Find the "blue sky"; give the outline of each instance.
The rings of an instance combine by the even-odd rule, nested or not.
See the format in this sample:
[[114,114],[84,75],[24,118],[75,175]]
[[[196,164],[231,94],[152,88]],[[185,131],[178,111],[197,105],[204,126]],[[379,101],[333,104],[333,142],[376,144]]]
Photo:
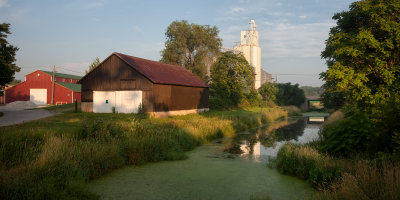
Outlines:
[[8,39],[10,43],[20,48],[17,54],[17,64],[23,69],[15,75],[17,79],[23,80],[24,75],[37,69],[51,70],[51,66],[56,65],[59,72],[82,75],[94,58],[99,57],[101,61],[113,52],[117,52],[158,61],[166,39],[164,34],[168,25],[175,20],[186,20],[191,23],[215,25],[219,28],[224,47],[232,48],[235,42],[240,40],[240,31],[249,28],[249,19],[254,19],[258,27],[262,57],[262,68],[271,74],[307,74],[305,75],[278,75],[278,82],[290,82],[302,85],[320,86],[322,82],[319,78],[318,74],[326,69],[325,61],[320,59],[320,54],[324,47],[324,41],[328,38],[329,29],[336,24],[332,19],[333,14],[347,9],[352,0],[198,0],[194,1],[188,0],[157,1],[99,0],[44,1],[0,0],[0,23],[6,22],[11,24],[12,33]]

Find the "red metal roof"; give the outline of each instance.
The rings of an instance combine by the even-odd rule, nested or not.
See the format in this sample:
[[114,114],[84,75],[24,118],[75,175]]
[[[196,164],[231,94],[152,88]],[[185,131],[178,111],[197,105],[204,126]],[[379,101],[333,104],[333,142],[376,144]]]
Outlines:
[[123,54],[119,53],[112,53],[117,56],[123,60],[129,65],[152,81],[153,83],[168,84],[188,86],[201,87],[210,87],[206,83],[197,76],[193,74],[185,68],[180,66],[172,65],[144,59]]

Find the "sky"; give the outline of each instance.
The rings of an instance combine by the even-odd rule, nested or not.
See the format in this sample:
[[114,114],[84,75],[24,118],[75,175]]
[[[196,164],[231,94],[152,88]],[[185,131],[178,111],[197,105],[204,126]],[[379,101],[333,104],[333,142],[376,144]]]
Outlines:
[[57,72],[79,75],[83,75],[92,61],[97,57],[104,61],[113,51],[152,60],[159,61],[166,39],[165,32],[169,24],[176,20],[186,20],[190,23],[214,26],[218,27],[220,37],[223,41],[223,47],[233,48],[235,42],[240,41],[240,31],[249,29],[249,22],[252,18],[257,25],[262,57],[261,65],[263,69],[278,78],[278,82],[285,82],[298,83],[302,86],[319,86],[323,84],[318,74],[327,69],[325,61],[320,58],[321,51],[323,51],[330,28],[334,26],[336,22],[331,18],[334,14],[348,9],[353,0],[195,0],[146,1],[140,0],[65,0],[61,1],[47,0],[0,0],[0,23],[10,23],[12,35],[8,35],[9,43],[18,47],[16,64],[21,67],[21,71],[16,73],[16,79],[23,80],[25,75],[38,69],[50,71],[55,64]]

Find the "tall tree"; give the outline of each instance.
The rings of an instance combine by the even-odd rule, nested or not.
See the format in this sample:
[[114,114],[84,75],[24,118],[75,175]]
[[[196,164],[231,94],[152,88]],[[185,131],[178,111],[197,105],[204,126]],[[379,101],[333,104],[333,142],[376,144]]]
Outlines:
[[246,94],[252,92],[254,87],[254,69],[249,64],[242,54],[238,55],[232,52],[228,51],[228,52],[221,53],[216,62],[213,66],[211,72],[210,103],[215,107],[227,107],[238,106],[241,101],[245,98]]
[[19,72],[20,68],[15,64],[16,58],[15,60],[16,53],[19,49],[16,47],[12,45],[10,45],[6,39],[7,38],[7,34],[11,34],[10,29],[10,24],[6,23],[2,23],[1,25],[0,23],[0,86],[11,82],[14,78],[14,76],[15,72]]
[[91,71],[100,64],[100,61],[98,57],[95,58],[95,59],[90,65],[88,70],[85,70],[85,72],[86,74],[90,72]]
[[400,99],[400,1],[396,0],[368,0],[355,2],[350,5],[350,10],[335,14],[332,18],[337,21],[337,25],[330,30],[330,35],[326,42],[326,47],[320,56],[326,60],[329,69],[325,72],[321,73],[321,78],[326,81],[326,92],[345,92],[347,101],[356,104],[362,108],[367,108],[374,107],[380,104],[384,104],[392,98]]
[[160,61],[165,63],[183,66],[204,80],[207,80],[207,70],[211,65],[220,52],[220,48],[222,44],[222,39],[218,37],[219,29],[215,26],[211,27],[208,25],[189,24],[186,20],[174,21],[169,25],[165,34],[167,38],[165,45],[165,49],[161,52],[162,56]]
[[347,106],[346,120],[336,128],[327,128],[323,137],[327,144],[335,144],[331,141],[341,141],[339,145],[333,145],[333,149],[343,148],[364,150],[369,148],[371,152],[383,151],[391,151],[395,149],[400,149],[400,124],[399,120],[400,112],[400,14],[400,0],[363,0],[351,4],[348,11],[344,11],[333,16],[337,23],[330,31],[329,37],[326,41],[326,47],[320,56],[326,60],[328,71],[321,73],[321,77],[325,82],[324,86],[325,92],[332,93],[336,92],[344,94]]

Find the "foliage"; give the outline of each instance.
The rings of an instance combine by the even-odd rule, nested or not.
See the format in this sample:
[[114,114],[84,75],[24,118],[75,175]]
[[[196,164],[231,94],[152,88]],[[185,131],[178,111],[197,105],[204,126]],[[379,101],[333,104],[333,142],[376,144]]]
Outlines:
[[[335,92],[328,89],[330,88],[326,88],[326,89],[321,95],[321,100],[323,104],[325,109],[329,109],[338,110],[344,106],[346,102],[345,92]],[[325,82],[325,84],[322,86],[323,88],[327,87]]]
[[276,94],[276,101],[278,105],[294,105],[300,107],[302,103],[304,103],[306,99],[304,94],[304,90],[300,89],[298,84],[293,85],[292,86],[290,82],[288,83],[280,83],[276,85],[278,89],[278,91]]
[[315,186],[320,192],[315,194],[312,199],[364,199],[387,199],[392,200],[400,198],[400,164],[391,158],[384,155],[380,157],[370,160],[364,160],[358,157],[346,159],[340,159],[319,153],[316,149],[317,143],[311,144],[303,145],[286,144],[281,148],[275,161],[277,169],[282,173],[296,176],[307,180]]
[[89,65],[89,69],[84,71],[86,72],[84,73],[88,74],[90,72],[100,64],[100,59],[97,57],[96,57],[93,62]]
[[345,114],[346,118],[339,120],[333,122],[324,126],[324,127],[320,132],[321,142],[319,147],[321,151],[336,155],[348,156],[357,152],[365,152],[374,153],[379,150],[383,150],[390,147],[390,138],[385,139],[376,134],[377,132],[375,125],[373,124],[369,115],[365,113],[354,107],[350,107],[345,110]]
[[355,160],[357,161],[352,161],[350,169],[347,173],[344,173],[341,179],[334,183],[328,188],[324,189],[321,193],[319,193],[312,199],[336,200],[371,199],[382,200],[395,200],[400,199],[400,165],[387,160],[379,161],[375,161]]
[[355,2],[350,5],[350,10],[335,14],[332,19],[337,20],[337,25],[331,29],[329,37],[326,42],[326,49],[322,52],[321,57],[327,60],[328,70],[320,75],[326,81],[328,89],[332,92],[344,92],[348,101],[352,104],[356,104],[363,109],[368,109],[374,106],[387,103],[391,96],[398,100],[400,96],[400,56],[400,2],[396,0],[371,0]]
[[165,160],[174,160],[187,158],[184,152],[190,150],[199,145],[220,137],[231,135],[238,131],[251,128],[258,127],[263,123],[274,120],[286,114],[281,108],[253,108],[249,110],[231,111],[222,111],[166,118],[141,118],[137,115],[127,114],[110,114],[78,113],[70,112],[39,120],[12,126],[3,127],[0,136],[0,199],[96,199],[84,186],[86,181],[96,178],[125,165],[136,165]]
[[189,24],[186,20],[174,21],[169,25],[165,34],[167,38],[165,45],[165,49],[161,51],[162,57],[161,62],[176,65],[183,66],[193,73],[205,80],[207,79],[207,68],[211,66],[214,60],[218,56],[222,43],[222,39],[218,37],[219,29],[215,26],[211,27],[208,25]]
[[1,23],[3,24],[0,24],[0,86],[9,83],[14,79],[13,75],[14,77],[15,72],[19,72],[20,68],[15,64],[16,58],[15,60],[16,52],[20,49],[12,45],[10,45],[6,39],[7,38],[7,34],[11,34],[10,29],[9,31],[10,24],[5,23]]
[[261,86],[258,90],[258,91],[262,97],[266,102],[273,101],[277,100],[276,99],[276,94],[278,91],[277,87],[275,83],[274,83],[267,82],[262,85]]
[[300,146],[293,144],[287,144],[279,150],[276,161],[276,166],[279,172],[286,174],[293,175],[309,181],[316,187],[320,188],[324,188],[330,185],[334,181],[340,178],[341,174],[341,170],[339,166],[337,166],[333,159],[321,155],[318,151],[311,147],[307,146]]
[[242,54],[237,55],[230,51],[221,53],[216,62],[213,66],[211,71],[210,98],[210,103],[214,108],[233,107],[237,106],[246,98],[246,94],[253,93],[254,84],[253,69],[246,60]]
[[324,90],[322,87],[318,87],[306,86],[302,86],[300,87],[304,92],[306,97],[320,97]]

